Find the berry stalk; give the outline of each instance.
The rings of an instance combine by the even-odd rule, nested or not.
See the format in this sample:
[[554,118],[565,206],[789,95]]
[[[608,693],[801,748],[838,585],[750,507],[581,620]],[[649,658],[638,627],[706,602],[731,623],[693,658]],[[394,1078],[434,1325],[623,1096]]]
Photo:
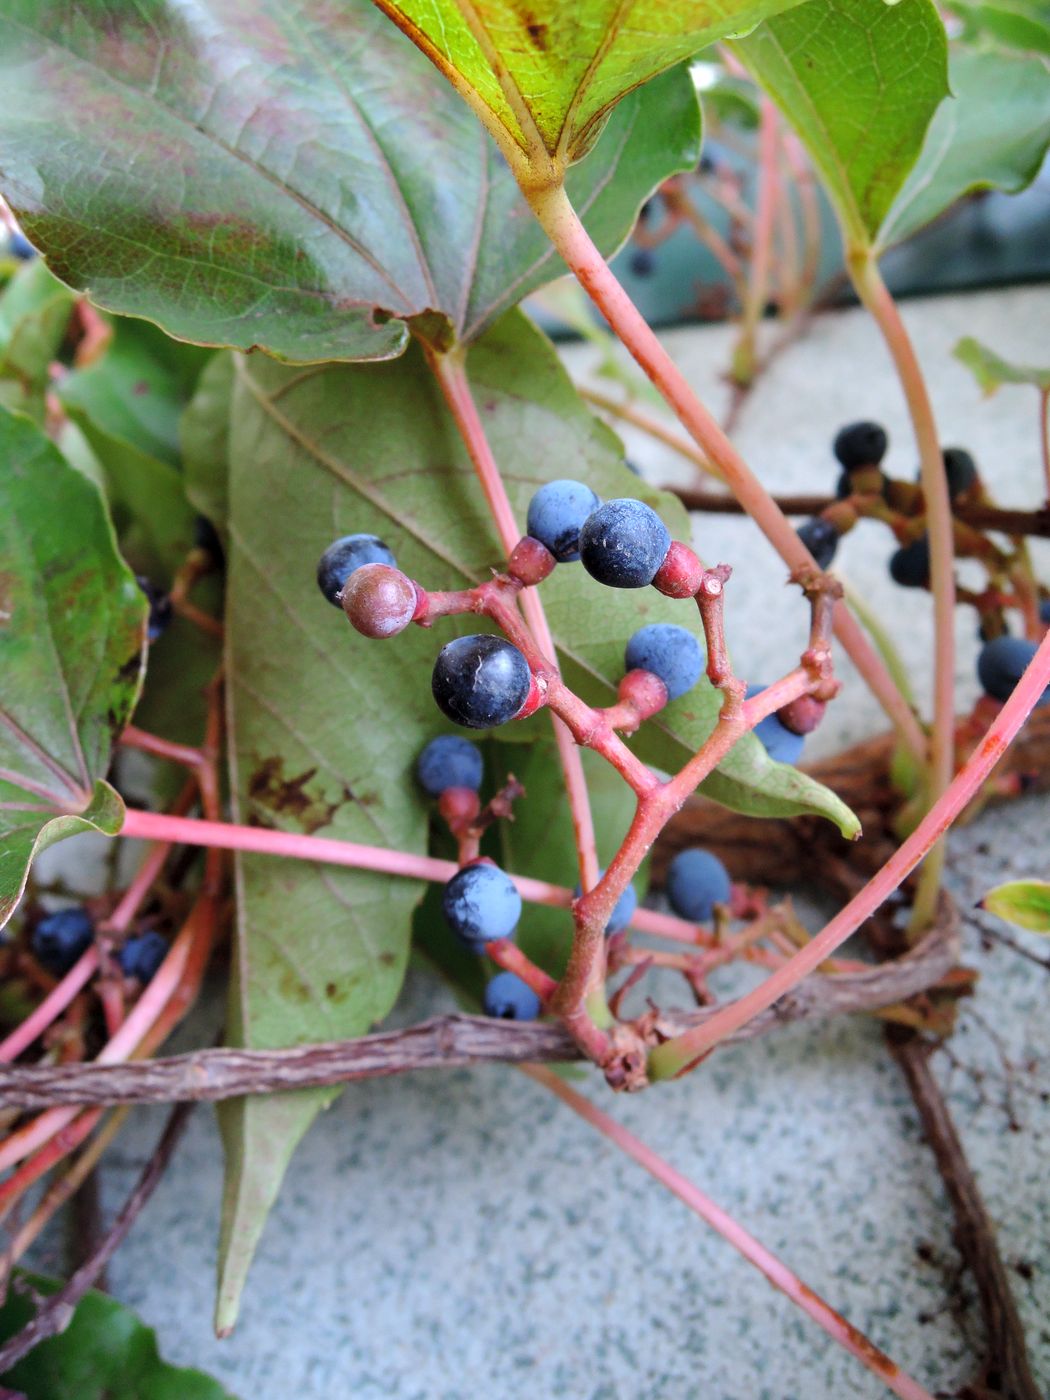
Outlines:
[[[701,404],[676,365],[625,292],[588,235],[561,185],[541,188],[522,187],[536,217],[602,315],[675,412],[680,421],[724,477],[734,494],[793,571],[814,573],[816,563],[787,520],[708,410]],[[835,610],[835,633],[908,747],[925,763],[928,745],[917,720],[855,620],[840,601]]]
[[734,1002],[703,1025],[669,1041],[652,1052],[648,1063],[651,1079],[672,1078],[686,1071],[727,1036],[770,1006],[816,968],[884,902],[937,843],[984,784],[1050,682],[1050,632],[992,725],[953,781],[912,833],[867,885],[810,942],[752,992]]
[[930,1394],[810,1288],[796,1274],[696,1186],[663,1159],[655,1151],[551,1071],[541,1066],[521,1066],[521,1072],[545,1087],[676,1196],[802,1310],[840,1345],[857,1358],[903,1400],[933,1400]]

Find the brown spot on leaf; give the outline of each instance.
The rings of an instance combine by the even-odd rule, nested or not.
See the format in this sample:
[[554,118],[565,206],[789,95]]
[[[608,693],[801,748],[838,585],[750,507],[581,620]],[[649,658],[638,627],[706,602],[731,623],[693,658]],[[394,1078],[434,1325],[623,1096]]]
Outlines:
[[264,760],[248,779],[248,797],[254,805],[293,820],[305,832],[309,834],[330,823],[342,801],[328,802],[322,793],[308,791],[308,785],[317,773],[316,767],[310,768],[295,776],[285,777],[283,760],[279,757],[272,757]]

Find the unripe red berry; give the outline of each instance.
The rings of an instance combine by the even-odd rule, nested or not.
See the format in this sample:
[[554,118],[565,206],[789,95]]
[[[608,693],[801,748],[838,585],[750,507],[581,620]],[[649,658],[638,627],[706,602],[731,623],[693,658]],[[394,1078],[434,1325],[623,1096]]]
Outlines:
[[453,829],[461,825],[468,825],[477,817],[480,810],[480,797],[474,789],[463,787],[454,787],[443,790],[438,800],[438,810],[441,816]]
[[666,596],[681,599],[693,597],[699,589],[704,571],[703,565],[693,550],[682,542],[672,540],[663,562],[652,581],[655,588]]
[[776,715],[782,725],[793,733],[799,735],[806,735],[816,729],[823,717],[826,707],[826,702],[811,695],[803,695],[788,703],[776,711]]
[[362,566],[352,573],[340,596],[340,602],[350,622],[362,634],[373,639],[383,639],[397,634],[407,627],[415,615],[418,599],[416,587],[406,575],[391,566],[377,563]]
[[518,542],[510,556],[508,563],[508,574],[527,586],[538,584],[552,572],[557,562],[550,550],[540,541],[527,535]]
[[528,695],[523,705],[513,718],[517,720],[527,718],[546,703],[548,690],[546,682],[538,679],[536,675],[532,672]]
[[640,721],[649,718],[659,712],[668,702],[668,690],[664,682],[654,673],[641,669],[634,669],[625,674],[618,686],[618,697],[621,702],[632,704],[638,714]]

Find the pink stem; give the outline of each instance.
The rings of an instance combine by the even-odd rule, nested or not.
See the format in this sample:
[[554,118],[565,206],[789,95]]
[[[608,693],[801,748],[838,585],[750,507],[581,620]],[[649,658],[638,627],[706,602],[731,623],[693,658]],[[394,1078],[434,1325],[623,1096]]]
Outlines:
[[767,297],[778,184],[777,157],[777,125],[776,108],[768,98],[762,97],[760,111],[760,173],[752,250],[741,334],[734,360],[736,373],[743,382],[749,382],[755,371],[757,329]]
[[507,939],[498,939],[486,944],[485,954],[501,969],[512,972],[534,991],[544,1005],[549,1002],[557,988],[557,982],[530,960],[516,944]]
[[[472,460],[506,554],[510,556],[521,536],[472,394],[461,351],[442,355],[426,349],[427,359]],[[582,885],[585,890],[597,883],[599,866],[592,815],[580,754],[571,734],[562,720],[552,714],[553,727],[575,833]],[[534,589],[525,589],[522,598],[522,609],[538,646],[552,667],[557,664],[555,647],[540,599]]]
[[92,945],[80,958],[29,1016],[0,1043],[0,1061],[7,1062],[15,1060],[37,1037],[43,1033],[66,1008],[97,970],[99,963],[98,949]]
[[[792,570],[815,571],[815,562],[778,506],[751,471],[714,418],[700,402],[652,330],[630,300],[586,232],[560,185],[548,188],[524,191],[541,225],[616,334],[662,394],[683,425],[722,474],[735,495]],[[925,763],[927,742],[910,707],[852,615],[839,602],[835,610],[835,633],[882,705],[907,746]]]
[[550,1091],[658,1181],[725,1239],[738,1253],[761,1272],[772,1285],[784,1293],[842,1347],[858,1359],[903,1400],[932,1400],[932,1396],[818,1295],[788,1267],[743,1228],[729,1214],[643,1142],[548,1069],[538,1066],[521,1066],[521,1071]]
[[1050,637],[1048,633],[1015,689],[981,741],[949,787],[912,833],[867,885],[811,941],[762,984],[699,1026],[657,1048],[650,1054],[650,1078],[672,1078],[694,1064],[724,1038],[778,1000],[833,953],[883,903],[937,843],[982,786],[1050,682]]
[[[930,751],[927,803],[932,806],[951,782],[954,766],[955,640],[954,528],[943,458],[932,407],[918,360],[895,302],[881,276],[875,255],[867,248],[848,255],[847,262],[856,291],[878,325],[894,363],[906,399],[919,451],[930,553],[930,580],[934,606],[934,709]],[[943,862],[943,849],[933,851],[921,875],[913,911],[911,928],[918,933],[933,917]]]

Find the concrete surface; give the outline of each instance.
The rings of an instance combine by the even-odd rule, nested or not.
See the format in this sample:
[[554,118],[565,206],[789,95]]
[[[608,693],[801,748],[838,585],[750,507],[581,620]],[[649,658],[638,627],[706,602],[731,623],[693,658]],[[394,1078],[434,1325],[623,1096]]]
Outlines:
[[[882,1396],[884,1389],[663,1190],[538,1087],[506,1067],[352,1085],[300,1147],[262,1241],[236,1334],[221,1344],[209,1332],[222,1157],[211,1111],[197,1111],[179,1157],[111,1269],[112,1290],[156,1327],[166,1356],[211,1370],[244,1400],[506,1400],[520,1396],[597,1400],[815,1400]],[[788,1029],[770,1040],[724,1052],[688,1081],[613,1103],[598,1083],[585,1088],[735,1215],[932,1391],[949,1395],[972,1374],[970,1287],[959,1289],[946,1204],[907,1095],[870,1022]],[[966,927],[966,959],[982,970],[979,993],[939,1071],[996,1221],[1043,1385],[1050,1387],[1050,1246],[1047,974],[999,944],[983,948],[972,920]],[[828,442],[841,422],[870,415],[890,428],[892,465],[915,468],[903,406],[870,322],[853,311],[818,320],[806,340],[776,362],[748,404],[736,440],[775,490],[819,490],[836,479]],[[1050,289],[1029,289],[907,304],[904,313],[929,374],[944,439],[972,449],[1005,503],[1030,504],[1040,491],[1034,392],[1012,388],[986,402],[948,350],[968,332],[1019,362],[1044,360]],[[735,654],[757,678],[773,678],[794,661],[805,626],[798,600],[775,591],[784,569],[746,522],[711,516],[695,527],[703,553],[738,565],[728,604]],[[1026,799],[952,836],[950,880],[964,912],[995,881],[1050,867],[1046,801]],[[842,569],[889,621],[900,623],[903,597],[885,577],[888,536],[866,523],[844,542]],[[673,332],[667,342],[693,382],[718,407],[729,332],[717,328]],[[162,1111],[141,1110],[115,1144],[104,1179],[105,1206],[115,1210],[158,1133]],[[875,705],[852,683],[811,750],[829,751],[883,727]],[[922,695],[928,695],[930,601],[908,594],[902,647]],[[446,1005],[442,992],[413,976],[396,1019],[406,1022]],[[628,433],[630,455],[656,480],[682,471],[675,461]],[[973,625],[960,621],[960,691],[972,694]],[[222,1013],[215,998],[180,1039],[202,1043]],[[572,348],[566,357],[578,368],[590,352]],[[1017,935],[1034,952],[1039,939]]]

